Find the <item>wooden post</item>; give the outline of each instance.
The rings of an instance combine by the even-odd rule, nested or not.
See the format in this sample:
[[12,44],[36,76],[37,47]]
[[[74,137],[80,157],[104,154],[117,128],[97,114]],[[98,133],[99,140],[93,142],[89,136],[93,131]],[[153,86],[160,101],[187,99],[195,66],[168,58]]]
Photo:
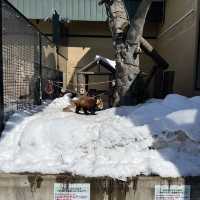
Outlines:
[[111,75],[109,75],[109,86],[108,99],[108,103],[109,107],[112,107],[112,82],[111,81],[113,80],[113,76]]
[[164,81],[163,74],[163,70],[160,68],[158,68],[156,72],[155,78],[154,81],[154,97],[157,98],[163,98],[163,79]]
[[88,88],[89,79],[89,75],[87,73],[85,76],[85,85],[86,83],[85,87],[85,91],[88,92],[89,86]]
[[85,74],[81,73],[78,72],[77,75],[77,93],[81,94],[83,92],[82,89],[86,90],[85,89],[85,84],[84,86],[85,82]]
[[175,76],[175,71],[167,71],[165,72],[164,73],[163,88],[163,95],[164,97],[169,94],[172,93],[173,93],[173,88]]

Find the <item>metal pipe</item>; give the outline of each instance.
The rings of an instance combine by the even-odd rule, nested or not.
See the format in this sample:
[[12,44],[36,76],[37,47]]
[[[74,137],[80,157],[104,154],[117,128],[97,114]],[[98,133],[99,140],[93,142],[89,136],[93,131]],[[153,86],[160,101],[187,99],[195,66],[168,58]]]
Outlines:
[[159,34],[158,39],[160,38],[174,28],[186,18],[192,14],[195,10],[194,8],[192,9],[183,16],[176,21],[176,22],[171,25],[165,30]]
[[168,62],[163,58],[151,44],[146,40],[145,40],[142,36],[140,40],[141,46],[141,47],[147,55],[148,55],[156,62],[158,67],[163,68],[161,69],[166,70],[169,66]]

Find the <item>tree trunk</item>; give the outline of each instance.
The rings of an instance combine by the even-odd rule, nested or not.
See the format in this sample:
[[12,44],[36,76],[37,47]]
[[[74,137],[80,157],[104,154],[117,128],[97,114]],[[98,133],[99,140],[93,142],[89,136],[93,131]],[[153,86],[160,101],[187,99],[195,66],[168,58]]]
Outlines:
[[132,93],[132,87],[137,76],[140,72],[139,65],[139,55],[141,51],[140,48],[140,41],[143,34],[143,30],[146,17],[151,4],[153,0],[142,0],[139,6],[133,19],[129,19],[123,0],[101,0],[100,4],[104,3],[107,11],[109,26],[112,33],[113,41],[113,45],[115,49],[116,55],[115,53],[116,61],[116,85],[114,95],[114,106],[125,105],[133,105],[134,99]]

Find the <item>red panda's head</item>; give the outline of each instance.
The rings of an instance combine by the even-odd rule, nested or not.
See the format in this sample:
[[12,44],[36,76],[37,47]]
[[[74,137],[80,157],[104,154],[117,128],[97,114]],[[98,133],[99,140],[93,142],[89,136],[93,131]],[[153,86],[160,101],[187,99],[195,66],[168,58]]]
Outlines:
[[102,110],[104,107],[104,105],[102,99],[97,99],[96,102],[96,107],[98,110]]

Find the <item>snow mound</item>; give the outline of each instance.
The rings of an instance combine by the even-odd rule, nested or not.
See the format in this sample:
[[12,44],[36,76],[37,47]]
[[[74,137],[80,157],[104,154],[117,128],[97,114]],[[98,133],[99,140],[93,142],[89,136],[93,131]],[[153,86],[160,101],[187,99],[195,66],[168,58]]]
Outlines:
[[64,97],[56,99],[49,104],[37,108],[35,112],[31,111],[18,112],[13,115],[7,123],[3,136],[0,142],[0,171],[5,172],[38,172],[47,174],[52,173],[60,173],[69,172],[75,175],[81,175],[91,177],[107,176],[119,179],[126,180],[126,178],[142,174],[147,175],[155,174],[164,177],[195,176],[200,175],[200,97],[187,98],[179,95],[169,95],[163,100],[152,100],[142,105],[131,107],[127,107],[113,108],[99,112],[94,116],[79,115],[72,112],[62,112],[63,108],[69,105],[71,100],[70,95],[65,95]]

